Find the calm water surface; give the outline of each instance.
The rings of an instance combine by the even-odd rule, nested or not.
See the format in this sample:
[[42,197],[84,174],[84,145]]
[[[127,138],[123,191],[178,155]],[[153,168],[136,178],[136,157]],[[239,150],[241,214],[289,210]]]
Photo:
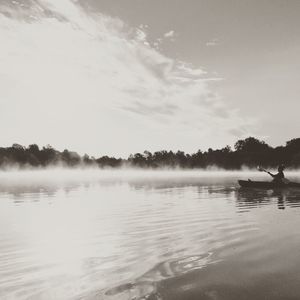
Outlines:
[[235,182],[237,178],[247,178],[255,175],[244,173],[166,172],[133,172],[42,171],[38,172],[0,173],[0,299],[43,299],[47,300],[88,299],[198,299],[226,300],[257,299],[300,299],[300,190],[254,190],[240,189]]

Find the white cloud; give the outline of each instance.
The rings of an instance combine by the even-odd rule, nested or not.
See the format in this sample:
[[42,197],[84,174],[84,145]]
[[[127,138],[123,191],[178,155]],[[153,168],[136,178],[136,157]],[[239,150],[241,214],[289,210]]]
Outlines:
[[205,147],[229,143],[234,140],[232,129],[246,125],[235,111],[227,108],[218,95],[212,92],[208,84],[208,76],[202,70],[165,56],[148,45],[146,33],[143,28],[135,29],[130,28],[120,20],[101,14],[89,14],[71,0],[38,0],[20,8],[20,2],[13,5],[0,7],[0,111],[1,145],[17,142],[25,144],[33,143],[50,144],[60,149],[64,147],[96,155],[103,154],[126,155],[132,152],[168,148],[193,151],[200,147]]
[[[175,40],[176,35],[174,30],[171,30],[167,32],[163,35],[165,41],[166,40],[171,41],[171,42],[175,42],[176,38]],[[157,42],[159,41],[158,39]]]
[[205,45],[209,47],[218,46],[220,43],[219,39],[215,38],[213,39],[212,39],[208,41],[207,41]]
[[175,36],[175,32],[172,30],[167,32],[163,35],[165,36],[163,37],[170,38]]

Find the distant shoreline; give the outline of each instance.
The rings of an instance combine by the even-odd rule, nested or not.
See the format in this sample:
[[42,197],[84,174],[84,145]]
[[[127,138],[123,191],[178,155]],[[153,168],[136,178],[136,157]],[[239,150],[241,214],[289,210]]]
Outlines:
[[87,155],[80,156],[77,152],[66,150],[60,152],[49,145],[41,148],[35,144],[30,145],[26,147],[19,144],[14,144],[10,147],[0,148],[0,170],[9,170],[13,169],[17,170],[51,168],[90,168],[113,169],[127,168],[157,170],[170,169],[174,170],[179,169],[186,169],[217,170],[219,169],[231,171],[252,169],[259,165],[268,168],[275,168],[280,164],[285,164],[287,168],[296,169],[300,167],[300,138],[294,139],[287,142],[285,146],[272,147],[264,142],[253,137],[249,137],[245,139],[237,141],[234,146],[234,150],[227,146],[221,149],[214,150],[210,148],[206,151],[198,150],[196,153],[188,154],[182,151],[178,151],[174,152],[165,150],[153,152],[146,151],[130,155],[127,159],[104,156],[97,158]]

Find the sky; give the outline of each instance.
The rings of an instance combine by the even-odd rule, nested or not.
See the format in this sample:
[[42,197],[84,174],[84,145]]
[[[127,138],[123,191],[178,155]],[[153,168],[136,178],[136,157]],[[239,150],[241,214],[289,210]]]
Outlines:
[[298,119],[299,110],[300,32],[300,1],[294,0],[79,0],[0,0],[0,146],[8,146],[14,143],[25,145],[36,143],[41,146],[49,144],[60,150],[67,149],[96,156],[107,155],[126,157],[131,153],[164,150],[181,150],[195,153],[198,149],[219,148],[234,144],[238,139],[255,136],[274,146],[283,144],[288,140],[298,137],[300,126]]

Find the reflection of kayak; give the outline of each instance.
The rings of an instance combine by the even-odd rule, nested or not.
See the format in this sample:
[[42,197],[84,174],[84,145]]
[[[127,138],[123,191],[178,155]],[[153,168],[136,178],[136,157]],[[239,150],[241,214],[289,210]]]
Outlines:
[[263,181],[239,180],[238,181],[238,182],[241,187],[258,188],[265,188],[269,189],[278,188],[300,188],[300,183],[293,182],[283,183],[279,183]]

